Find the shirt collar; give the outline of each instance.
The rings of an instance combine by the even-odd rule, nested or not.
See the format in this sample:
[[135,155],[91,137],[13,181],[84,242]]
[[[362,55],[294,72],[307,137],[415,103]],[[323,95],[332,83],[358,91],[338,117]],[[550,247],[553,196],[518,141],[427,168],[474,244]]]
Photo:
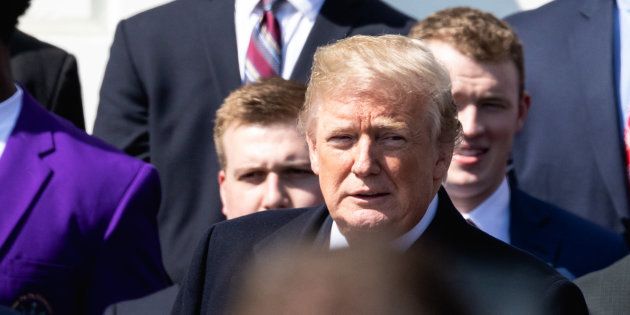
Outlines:
[[6,118],[8,117],[10,112],[13,112],[15,107],[19,104],[21,104],[22,97],[23,93],[22,89],[17,85],[16,86],[15,84],[16,90],[12,96],[5,100],[1,102],[0,103],[0,118]]
[[[310,19],[315,19],[320,9],[323,4],[324,0],[283,0],[289,3],[301,13]],[[261,0],[236,0],[236,7],[247,13],[252,14]]]
[[481,204],[474,208],[471,212],[461,214],[466,219],[471,219],[477,227],[489,234],[506,242],[509,242],[505,231],[509,231],[509,211],[510,195],[509,186],[506,178],[504,178],[498,188],[485,200]]
[[[425,213],[419,222],[409,231],[392,242],[393,247],[404,251],[408,249],[417,241],[433,220],[437,211],[438,203],[437,194],[430,203]],[[330,244],[329,248],[332,250],[337,249],[341,249],[349,247],[348,241],[340,231],[335,221],[333,221],[331,229]]]

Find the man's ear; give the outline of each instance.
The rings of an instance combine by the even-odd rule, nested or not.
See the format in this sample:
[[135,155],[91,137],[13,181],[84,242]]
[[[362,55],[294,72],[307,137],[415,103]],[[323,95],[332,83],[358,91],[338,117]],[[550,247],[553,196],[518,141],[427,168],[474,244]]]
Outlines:
[[310,162],[312,171],[317,175],[319,175],[319,161],[317,153],[317,149],[315,140],[311,138],[311,135],[307,133],[306,138],[308,146]]
[[531,104],[531,98],[529,94],[525,91],[524,90],[519,100],[518,108],[517,127],[517,131],[520,131],[523,127],[525,123]]
[[224,215],[227,216],[225,204],[225,200],[224,196],[226,195],[225,186],[226,174],[224,170],[220,170],[217,177],[219,186],[220,193],[220,197],[222,204],[222,210],[221,210]]
[[436,162],[434,166],[433,178],[434,180],[445,181],[446,177],[453,155],[454,145],[450,144],[438,143],[437,146],[438,151],[437,154],[438,154]]

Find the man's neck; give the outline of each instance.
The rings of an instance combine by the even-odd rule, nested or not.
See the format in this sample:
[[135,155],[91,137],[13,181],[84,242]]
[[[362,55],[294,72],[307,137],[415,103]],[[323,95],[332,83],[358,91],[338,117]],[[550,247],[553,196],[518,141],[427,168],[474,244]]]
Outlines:
[[481,204],[496,191],[501,184],[504,178],[502,177],[492,185],[486,189],[481,191],[473,192],[468,192],[469,188],[465,187],[456,187],[445,185],[445,187],[453,204],[457,210],[461,213],[469,213],[479,206]]

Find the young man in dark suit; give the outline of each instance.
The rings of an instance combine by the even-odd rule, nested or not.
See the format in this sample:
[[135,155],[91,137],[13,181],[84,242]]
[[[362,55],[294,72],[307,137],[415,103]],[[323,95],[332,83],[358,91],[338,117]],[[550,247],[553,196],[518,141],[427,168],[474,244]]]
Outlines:
[[[161,174],[164,197],[159,215],[160,233],[166,268],[174,282],[181,281],[195,244],[209,225],[222,220],[218,184],[214,178],[219,169],[210,132],[215,112],[228,94],[244,82],[248,45],[263,16],[263,1],[239,0],[179,0],[142,13],[120,23],[115,36],[101,91],[100,103],[93,133],[129,154],[153,163]],[[407,33],[412,20],[378,0],[359,1],[351,0],[268,1],[273,7],[268,13],[277,21],[280,29],[280,68],[277,75],[303,83],[308,78],[313,53],[317,47],[355,34]]]
[[173,314],[223,313],[234,296],[246,262],[275,259],[265,253],[287,246],[299,246],[324,251],[381,244],[398,251],[419,254],[426,249],[449,273],[441,281],[454,285],[466,295],[466,304],[471,314],[521,313],[526,314],[586,314],[586,306],[578,288],[541,261],[493,238],[468,224],[455,209],[441,185],[447,173],[460,127],[450,88],[449,74],[435,59],[423,42],[402,36],[385,35],[380,37],[354,36],[319,49],[314,57],[314,64],[300,121],[308,143],[312,170],[318,175],[325,204],[319,207],[262,212],[216,224],[208,230],[198,248],[173,310]]
[[[630,216],[630,193],[627,148],[630,143],[624,143],[624,136],[628,131],[628,114],[630,110],[630,70],[627,51],[622,54],[621,45],[624,40],[629,45],[628,27],[623,28],[619,25],[630,25],[627,1],[603,0],[576,0],[572,1],[553,1],[537,9],[523,12],[507,17],[507,22],[515,29],[526,51],[524,62],[526,75],[525,86],[534,104],[529,112],[528,122],[515,139],[513,153],[514,169],[521,188],[535,197],[559,206],[606,228],[619,232],[624,230],[623,220]],[[626,8],[618,8],[616,4],[625,4]]]
[[523,88],[523,49],[516,35],[507,24],[491,14],[468,8],[453,8],[437,12],[413,26],[410,36],[428,41],[430,47],[436,56],[450,71],[452,82],[452,92],[458,108],[458,116],[463,127],[462,140],[456,147],[445,185],[447,191],[457,209],[480,229],[497,238],[533,254],[548,263],[570,279],[606,267],[627,254],[628,249],[622,237],[566,211],[536,199],[518,189],[515,181],[509,182],[506,174],[513,138],[524,125],[530,105],[530,97]]

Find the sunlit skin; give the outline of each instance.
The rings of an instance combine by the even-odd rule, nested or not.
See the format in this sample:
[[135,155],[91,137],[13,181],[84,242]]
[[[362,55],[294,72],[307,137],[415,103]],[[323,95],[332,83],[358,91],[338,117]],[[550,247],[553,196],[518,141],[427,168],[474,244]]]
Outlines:
[[218,177],[221,198],[223,205],[223,213],[230,219],[255,212],[272,209],[285,208],[297,208],[317,205],[323,202],[316,175],[311,170],[307,146],[303,136],[298,132],[295,124],[273,124],[268,126],[254,125],[233,126],[227,129],[222,138],[225,156],[227,161],[225,169],[219,172]]
[[330,213],[342,233],[351,243],[378,235],[387,238],[397,237],[405,233],[418,223],[440,186],[441,179],[445,176],[451,157],[451,148],[443,148],[432,142],[423,104],[406,105],[380,104],[370,100],[328,96],[323,99],[315,99],[316,120],[311,124],[307,138],[313,171],[319,175],[320,186]]
[[439,61],[443,63],[450,73],[454,100],[458,108],[458,116],[463,128],[462,141],[455,149],[445,186],[455,206],[462,212],[470,212],[494,192],[505,178],[507,163],[512,147],[513,137],[523,127],[530,104],[529,96],[525,93],[519,96],[518,72],[513,62],[508,60],[498,63],[486,63],[478,62],[462,54],[450,45],[442,42],[430,42],[429,46]]

